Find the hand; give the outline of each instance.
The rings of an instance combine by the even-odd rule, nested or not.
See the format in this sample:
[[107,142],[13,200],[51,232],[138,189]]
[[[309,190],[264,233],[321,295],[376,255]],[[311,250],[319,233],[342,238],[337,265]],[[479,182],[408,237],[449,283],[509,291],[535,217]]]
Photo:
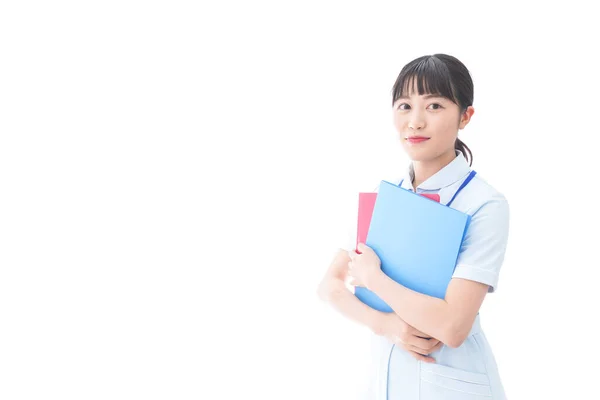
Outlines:
[[375,251],[363,243],[359,243],[357,247],[358,252],[354,250],[348,251],[348,254],[351,260],[348,264],[348,274],[352,281],[353,280],[361,283],[361,285],[367,287],[375,275],[382,272],[381,269],[381,262]]
[[348,274],[347,279],[348,284],[354,287],[366,287],[364,283],[357,278],[356,278],[349,275]]
[[385,337],[393,343],[407,351],[415,358],[424,362],[435,363],[435,359],[428,355],[438,350],[443,346],[442,342],[429,336],[404,322],[398,315],[393,313],[383,313],[381,324],[378,334]]

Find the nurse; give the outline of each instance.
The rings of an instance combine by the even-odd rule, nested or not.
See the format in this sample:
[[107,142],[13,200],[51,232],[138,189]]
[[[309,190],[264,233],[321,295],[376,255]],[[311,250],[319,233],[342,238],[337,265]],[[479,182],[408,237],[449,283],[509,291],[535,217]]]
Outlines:
[[[373,360],[368,399],[411,400],[505,399],[505,394],[493,353],[481,327],[479,309],[486,295],[497,290],[499,274],[506,250],[509,230],[509,207],[505,197],[471,169],[472,152],[458,137],[458,131],[465,128],[473,116],[473,84],[469,71],[458,59],[449,55],[438,54],[420,57],[407,64],[401,71],[394,85],[392,104],[395,127],[403,146],[411,161],[405,173],[395,183],[406,189],[439,201],[443,204],[470,215],[472,219],[462,245],[455,270],[444,299],[435,298],[412,291],[390,279],[381,270],[380,260],[375,252],[361,242],[355,252],[355,231],[351,232],[347,241],[338,252],[319,285],[319,296],[346,317],[367,326],[373,333]],[[367,306],[355,297],[351,288],[360,285],[372,290],[393,309],[394,313],[382,313]]]

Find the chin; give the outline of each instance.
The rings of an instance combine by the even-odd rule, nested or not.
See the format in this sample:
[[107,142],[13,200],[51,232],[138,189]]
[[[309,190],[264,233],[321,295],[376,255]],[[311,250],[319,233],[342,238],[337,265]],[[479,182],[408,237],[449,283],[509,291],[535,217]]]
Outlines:
[[412,161],[421,162],[429,162],[437,159],[445,154],[445,151],[438,146],[414,146],[403,144],[403,148],[405,152]]
[[413,148],[406,148],[405,146],[404,150],[405,152],[412,161],[423,162],[429,161],[436,158],[435,152],[429,151],[425,149],[418,150]]

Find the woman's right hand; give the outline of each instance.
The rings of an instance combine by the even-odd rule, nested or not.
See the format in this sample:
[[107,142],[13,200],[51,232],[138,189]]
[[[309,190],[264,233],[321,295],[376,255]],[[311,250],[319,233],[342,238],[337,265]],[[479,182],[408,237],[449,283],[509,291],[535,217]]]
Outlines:
[[415,358],[424,362],[435,363],[435,359],[428,355],[443,347],[443,343],[436,339],[432,338],[426,334],[409,325],[405,322],[395,313],[385,313],[382,317],[382,323],[378,333],[405,350]]

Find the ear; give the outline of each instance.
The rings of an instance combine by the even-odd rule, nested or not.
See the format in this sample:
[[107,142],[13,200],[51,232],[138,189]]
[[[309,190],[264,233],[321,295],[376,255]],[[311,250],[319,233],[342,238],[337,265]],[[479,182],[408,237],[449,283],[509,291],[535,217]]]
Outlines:
[[459,129],[463,129],[470,121],[475,111],[473,107],[471,106],[470,106],[462,113],[461,118],[459,124]]

